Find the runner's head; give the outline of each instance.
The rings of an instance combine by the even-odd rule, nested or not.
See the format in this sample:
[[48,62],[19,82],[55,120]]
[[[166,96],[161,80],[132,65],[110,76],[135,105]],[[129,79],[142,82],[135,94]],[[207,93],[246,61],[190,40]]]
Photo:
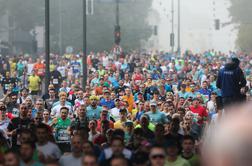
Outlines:
[[21,106],[19,107],[20,109],[20,114],[21,116],[26,118],[27,117],[28,109],[27,105],[23,103],[19,105]]
[[36,148],[36,147],[35,143],[31,142],[25,142],[21,144],[20,150],[20,154],[21,158],[24,162],[24,163],[28,163],[32,161],[33,159],[33,155]]
[[83,140],[80,135],[74,135],[71,140],[71,151],[74,153],[81,153],[82,151]]
[[66,107],[61,107],[60,110],[60,114],[62,119],[64,120],[68,117],[69,109]]

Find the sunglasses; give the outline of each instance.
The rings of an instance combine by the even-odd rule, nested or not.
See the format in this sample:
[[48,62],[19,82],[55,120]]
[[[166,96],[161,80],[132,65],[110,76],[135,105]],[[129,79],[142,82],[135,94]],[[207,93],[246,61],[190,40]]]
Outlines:
[[154,159],[164,159],[165,157],[165,155],[161,154],[154,154],[156,155],[151,155],[151,158]]

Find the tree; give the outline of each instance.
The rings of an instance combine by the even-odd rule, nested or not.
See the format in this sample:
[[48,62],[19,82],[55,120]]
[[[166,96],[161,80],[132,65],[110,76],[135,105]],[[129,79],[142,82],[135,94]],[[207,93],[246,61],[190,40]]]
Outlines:
[[[82,11],[82,0],[52,0],[50,3],[50,13],[51,51],[59,52],[60,18],[60,13],[62,17],[62,43],[63,49],[68,46],[72,46],[77,49],[82,49]],[[152,3],[153,0],[129,0],[126,2],[120,3],[120,21],[122,41],[121,44],[124,48],[129,49],[140,48],[140,41],[147,39],[152,35],[152,31],[146,20],[151,9]],[[87,15],[87,47],[88,51],[95,50],[93,51],[110,50],[114,43],[115,8],[115,3],[103,3],[98,1],[94,1],[94,15]],[[43,26],[44,24],[44,0],[26,0],[22,1],[14,0],[0,0],[0,14],[4,14],[8,13],[13,19],[15,27],[21,29],[27,33],[29,33],[36,25]],[[59,7],[59,1],[62,5],[61,10]]]
[[231,6],[229,9],[230,13],[232,17],[232,21],[235,23],[239,24],[238,39],[237,37],[236,44],[240,50],[241,49],[242,51],[251,52],[252,50],[252,46],[251,48],[252,42],[252,37],[251,39],[252,33],[252,12],[251,14],[252,1],[250,0],[231,0]]

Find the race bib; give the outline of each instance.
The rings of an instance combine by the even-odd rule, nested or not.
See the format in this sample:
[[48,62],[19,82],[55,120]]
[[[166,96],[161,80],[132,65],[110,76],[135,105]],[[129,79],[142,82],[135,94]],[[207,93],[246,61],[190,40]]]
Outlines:
[[207,102],[209,100],[209,96],[208,95],[204,95],[204,96]]
[[44,74],[44,69],[38,69],[38,74]]
[[70,139],[69,135],[66,129],[59,129],[57,133],[57,140],[60,141],[69,141]]
[[141,84],[141,80],[137,80],[135,81],[136,85],[140,85]]
[[5,84],[4,86],[7,91],[9,88],[9,84]]
[[12,116],[15,117],[19,117],[19,110],[15,108],[12,110]]
[[58,84],[59,83],[58,79],[53,79],[52,83],[53,81],[53,84]]

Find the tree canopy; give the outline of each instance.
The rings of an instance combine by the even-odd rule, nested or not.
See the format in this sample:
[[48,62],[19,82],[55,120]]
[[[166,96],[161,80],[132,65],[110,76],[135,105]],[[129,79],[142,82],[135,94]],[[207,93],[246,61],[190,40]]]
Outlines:
[[252,52],[252,46],[251,48],[252,42],[252,37],[251,39],[252,33],[252,12],[251,14],[252,1],[250,0],[230,0],[232,4],[229,10],[232,17],[232,20],[233,22],[238,24],[239,26],[238,37],[236,43],[237,46],[240,50],[248,52]]
[[[54,0],[50,2],[50,11],[51,49],[54,51],[59,52],[59,40],[60,26],[61,28],[62,50],[67,46],[73,46],[74,48],[81,49],[83,40],[82,35],[83,17],[82,0]],[[146,40],[151,36],[152,32],[150,25],[148,25],[147,18],[152,6],[152,0],[128,0],[125,2],[120,3],[120,14],[121,36],[122,36],[121,45],[125,48],[140,48],[140,40]],[[94,50],[98,51],[103,49],[109,50],[113,46],[114,40],[115,10],[115,2],[106,3],[94,0],[94,15],[87,15],[87,47],[88,51]],[[12,17],[15,27],[19,28],[28,33],[36,26],[44,26],[44,0],[26,0],[22,1],[14,0],[0,0],[0,14],[3,15],[7,13]],[[60,14],[62,17],[62,21],[60,25]],[[61,1],[61,8],[60,4]]]

